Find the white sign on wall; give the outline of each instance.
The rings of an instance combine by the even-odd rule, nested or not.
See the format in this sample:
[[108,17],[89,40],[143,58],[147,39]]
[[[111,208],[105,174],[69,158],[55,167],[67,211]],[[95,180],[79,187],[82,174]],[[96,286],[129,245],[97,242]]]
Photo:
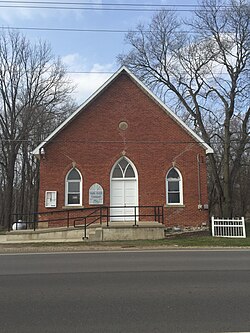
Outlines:
[[92,185],[89,190],[89,204],[92,205],[102,205],[103,203],[103,199],[104,193],[103,189],[101,185],[97,183],[96,183]]
[[57,192],[55,191],[45,191],[45,207],[48,208],[56,207],[57,205]]

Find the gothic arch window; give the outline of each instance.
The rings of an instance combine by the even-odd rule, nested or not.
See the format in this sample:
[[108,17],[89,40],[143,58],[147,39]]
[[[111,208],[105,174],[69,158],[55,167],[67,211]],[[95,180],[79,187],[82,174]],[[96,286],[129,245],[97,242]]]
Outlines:
[[129,161],[125,158],[124,157],[118,161],[113,170],[112,175],[112,179],[116,179],[118,178],[122,179],[127,178],[136,178],[136,176],[133,168]]
[[75,168],[74,168],[70,170],[66,176],[65,183],[65,202],[66,206],[77,206],[77,205],[81,206],[82,204],[82,177],[79,171]]
[[167,204],[172,205],[182,205],[183,203],[183,187],[182,176],[180,172],[177,168],[171,168],[168,172],[166,178],[166,186],[167,200]]

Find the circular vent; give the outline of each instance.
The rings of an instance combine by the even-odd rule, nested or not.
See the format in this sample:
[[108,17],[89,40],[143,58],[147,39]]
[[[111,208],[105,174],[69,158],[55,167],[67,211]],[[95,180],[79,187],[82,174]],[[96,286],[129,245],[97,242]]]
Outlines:
[[127,122],[123,121],[119,123],[119,129],[124,130],[125,130],[129,127],[128,126]]

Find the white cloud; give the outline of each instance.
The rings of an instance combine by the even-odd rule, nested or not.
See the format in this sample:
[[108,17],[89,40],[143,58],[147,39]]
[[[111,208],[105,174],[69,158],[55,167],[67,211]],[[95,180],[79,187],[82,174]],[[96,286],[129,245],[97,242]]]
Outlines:
[[31,20],[34,15],[32,15],[32,13],[30,9],[18,8],[1,8],[0,13],[0,17],[5,23],[10,24],[14,23],[17,19],[30,20]]
[[[0,8],[0,19],[6,24],[10,25],[15,23],[18,21],[36,21],[37,19],[58,18],[60,17],[61,20],[66,18],[66,16],[69,20],[72,16],[76,19],[82,19],[84,12],[83,10],[66,9],[42,8],[43,6],[38,0],[36,0],[29,4],[21,4],[23,3],[17,4],[13,3],[12,0],[6,0],[4,4]],[[93,2],[102,4],[102,0],[90,0],[90,2]],[[66,5],[65,7],[78,7],[76,6]],[[57,4],[51,4],[52,7],[57,7]],[[64,7],[64,6],[58,3],[58,7]],[[51,6],[48,4],[44,4],[44,7]],[[29,8],[29,6],[35,7],[38,6],[38,8]],[[9,7],[3,7],[7,5]]]
[[[9,25],[14,24],[16,25],[17,22],[24,21],[24,22],[31,21],[35,21],[40,18],[41,19],[47,19],[47,18],[55,16],[55,12],[54,10],[38,8],[28,8],[29,4],[25,5],[26,4],[14,4],[10,2],[9,7],[1,7],[0,10],[0,18],[4,23]],[[6,3],[2,6],[6,5],[8,5],[7,0]],[[30,5],[35,6],[35,2]],[[25,6],[23,7],[17,7],[19,6]],[[24,7],[27,6],[27,8]],[[39,3],[38,6],[40,5]]]
[[73,80],[74,84],[75,82],[77,86],[76,92],[75,90],[74,96],[78,104],[82,103],[83,102],[97,90],[111,75],[112,74],[85,73],[87,74],[75,75],[74,75]]
[[73,97],[76,101],[79,104],[83,103],[86,99],[94,93],[101,85],[105,83],[108,78],[113,74],[111,73],[99,73],[102,72],[114,72],[114,64],[102,64],[96,63],[92,65],[90,69],[87,63],[87,59],[83,57],[77,53],[69,54],[61,58],[64,64],[65,64],[69,72],[87,72],[85,73],[69,73],[69,76],[72,82],[76,87]]
[[68,67],[70,71],[79,71],[83,70],[84,67],[86,62],[86,59],[82,57],[79,53],[72,53],[74,54],[69,54],[62,57],[61,59],[64,64]]

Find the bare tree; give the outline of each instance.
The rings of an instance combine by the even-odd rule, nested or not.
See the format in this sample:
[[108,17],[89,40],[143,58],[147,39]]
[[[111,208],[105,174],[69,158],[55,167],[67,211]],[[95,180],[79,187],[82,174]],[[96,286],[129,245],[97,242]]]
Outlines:
[[197,12],[185,29],[190,31],[183,34],[183,28],[177,18],[172,12],[162,11],[154,16],[149,27],[139,26],[138,31],[128,33],[126,40],[132,47],[131,51],[118,57],[120,63],[125,64],[159,95],[181,109],[187,120],[192,121],[195,129],[202,137],[204,141],[214,148],[215,153],[209,156],[209,163],[211,190],[210,202],[217,206],[217,213],[226,216],[231,216],[233,212],[232,198],[237,178],[241,169],[246,150],[249,146],[250,98],[250,6],[244,1],[231,1],[229,6],[218,0],[203,0],[203,9]]
[[[33,161],[29,154],[29,149],[35,146],[43,139],[47,132],[58,124],[59,115],[63,115],[64,111],[64,105],[69,103],[69,95],[72,91],[72,87],[66,76],[65,70],[61,62],[52,55],[50,46],[45,43],[40,42],[32,46],[27,39],[14,30],[7,33],[2,32],[0,35],[0,133],[1,137],[0,144],[0,156],[1,174],[4,179],[1,183],[2,200],[1,225],[7,226],[11,218],[11,214],[15,206],[13,200],[16,196],[16,190],[20,184],[21,179],[23,182],[23,191],[21,200],[23,207],[28,208],[28,200],[24,205],[25,189],[25,184],[29,183],[36,187],[38,182],[34,181],[33,170],[37,176],[37,162]],[[31,192],[28,197],[31,203]],[[30,164],[31,169],[27,168]]]

